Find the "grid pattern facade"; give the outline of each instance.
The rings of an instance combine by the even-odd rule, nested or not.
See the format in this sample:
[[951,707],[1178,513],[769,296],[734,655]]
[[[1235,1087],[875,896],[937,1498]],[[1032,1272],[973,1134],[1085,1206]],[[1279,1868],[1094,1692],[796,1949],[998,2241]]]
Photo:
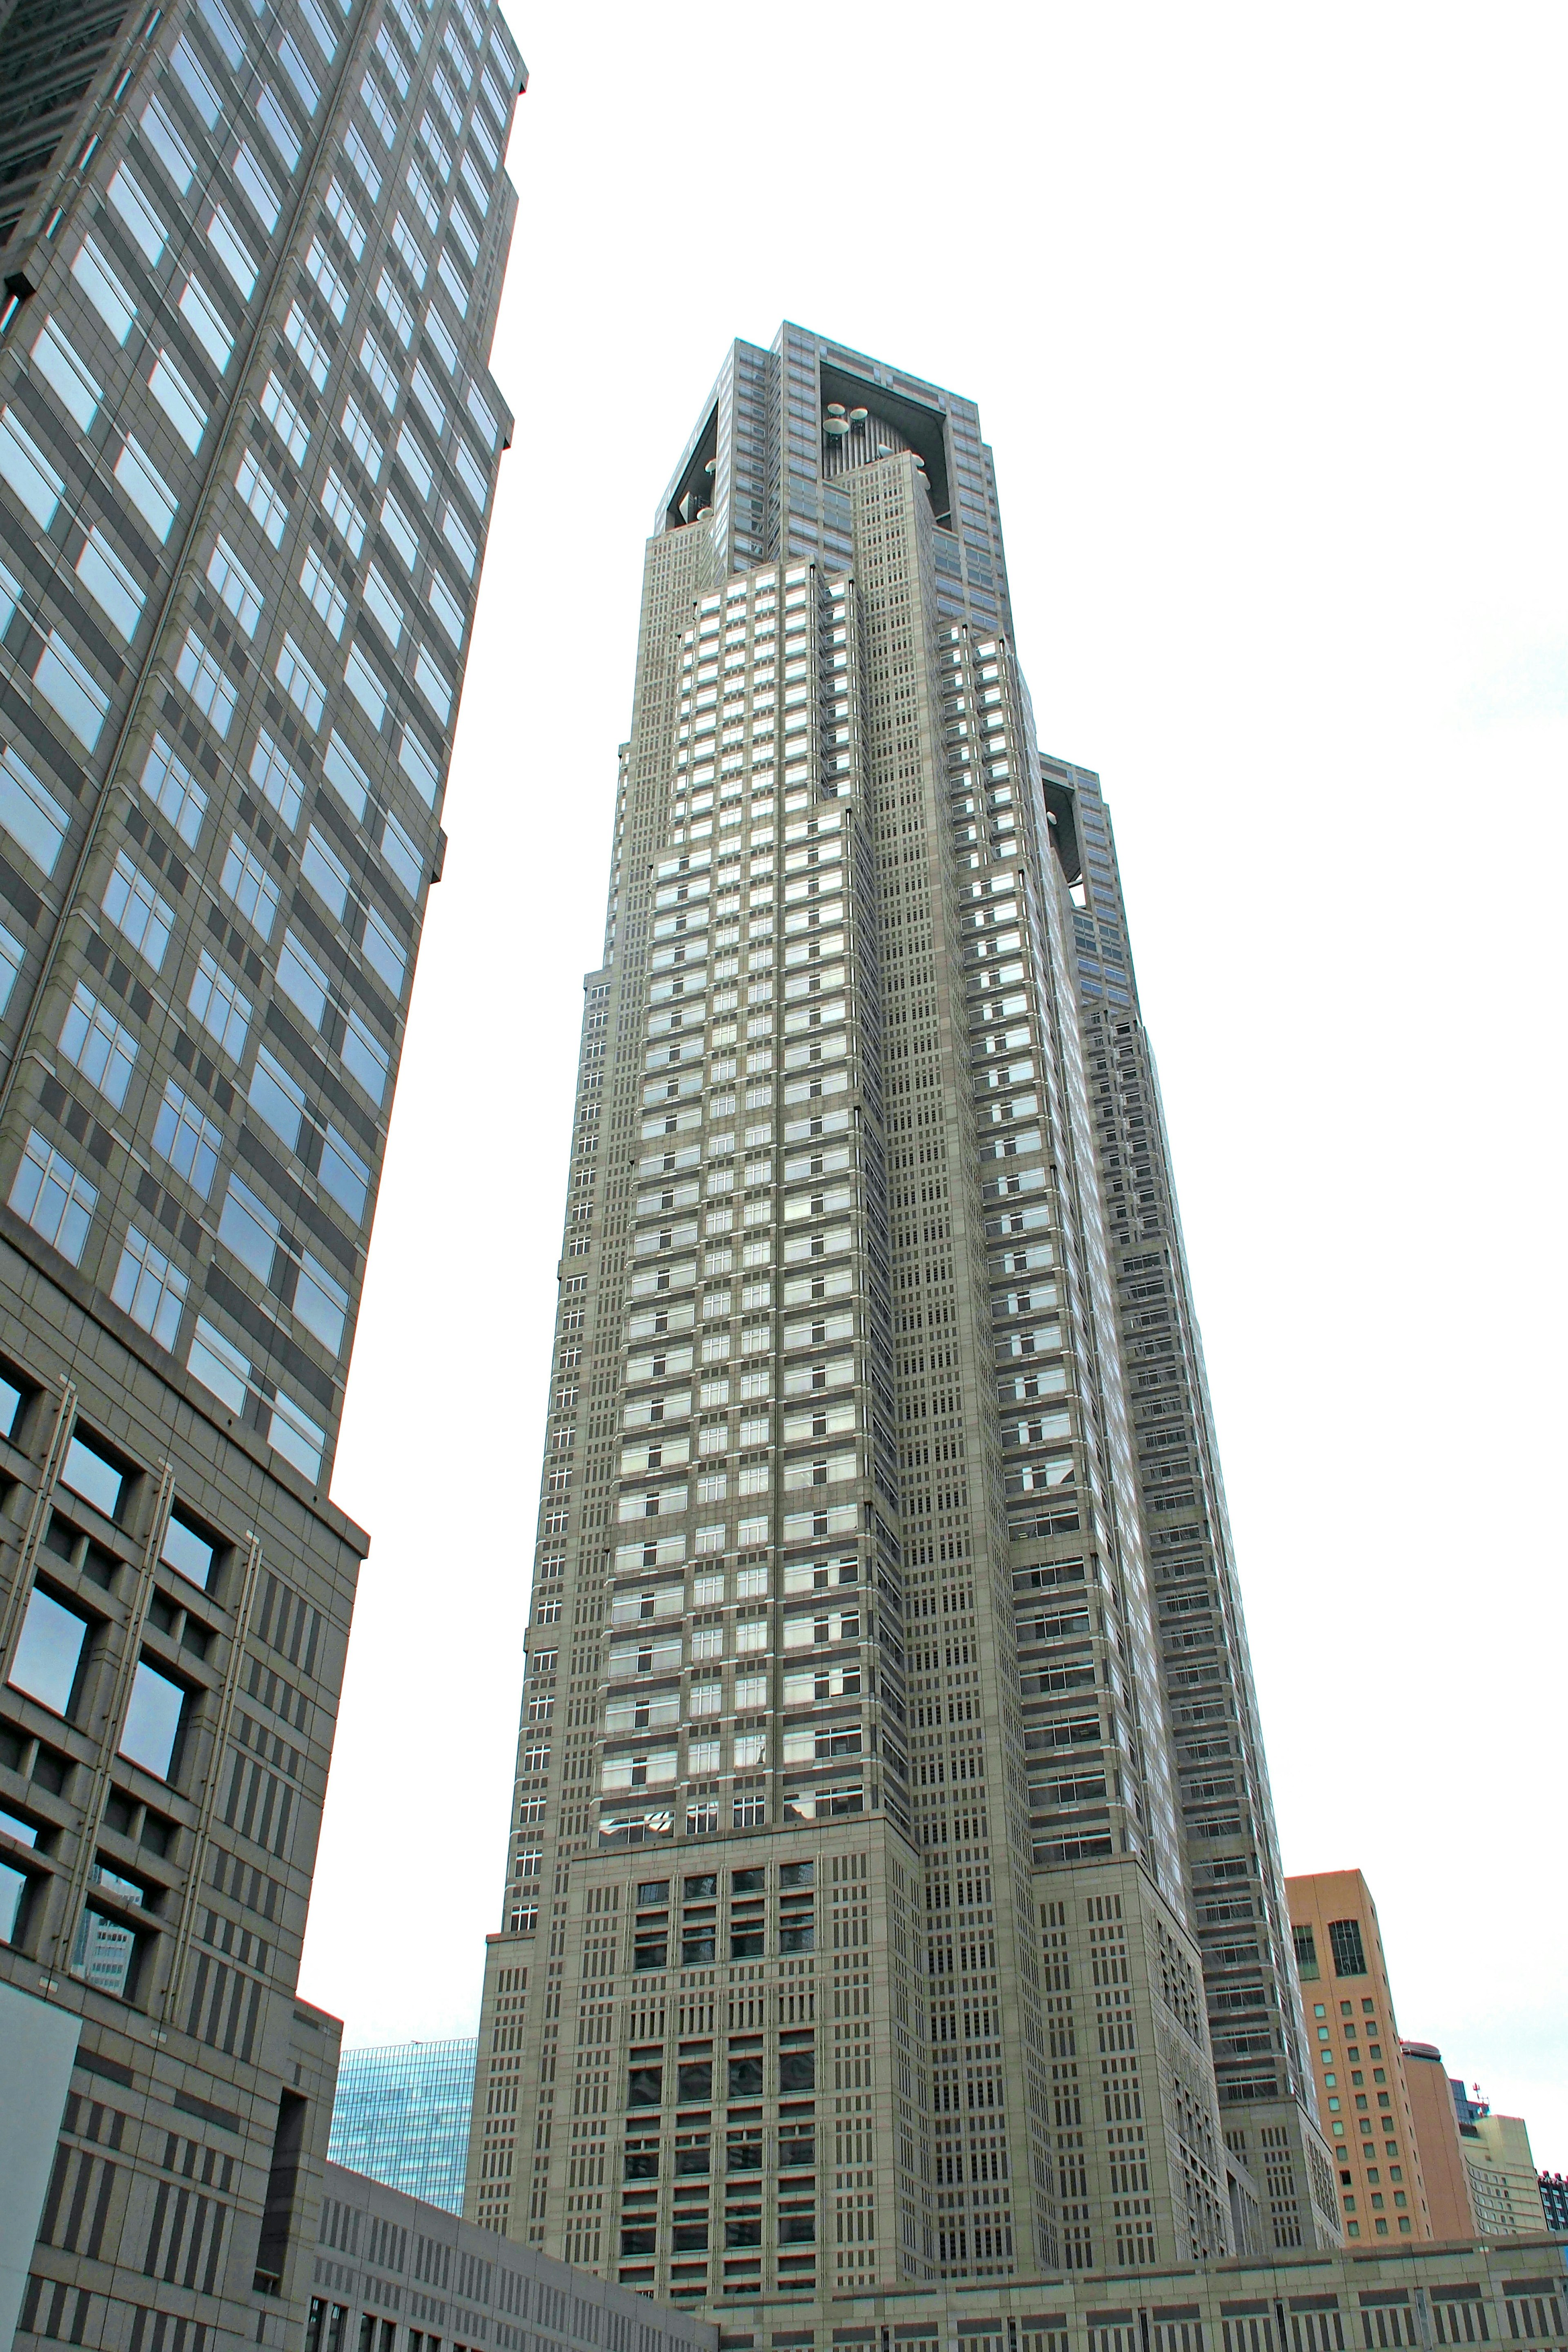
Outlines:
[[332,2162],[456,2214],[461,2211],[477,2045],[474,2037],[428,2043],[416,2042],[343,2052],[339,2069],[328,2154]]
[[1077,990],[1106,1229],[1110,1241],[1178,1810],[1184,1873],[1203,1960],[1211,2044],[1227,2145],[1263,2188],[1266,2242],[1280,2252],[1334,2238],[1335,2198],[1329,2151],[1316,2125],[1283,1875],[1224,1486],[1152,1049],[1142,1019],[1111,821],[1093,772],[1048,758],[1041,765],[1047,798],[1071,849]]
[[603,961],[587,979],[506,1898],[487,1965],[466,2208],[470,2218],[654,2294],[719,2310],[783,2297],[803,2315],[848,2292],[1218,2258],[1256,2237],[1265,2170],[1226,2146],[1184,1859],[1101,1160],[1084,1064],[1071,849],[1046,782],[1012,644],[993,467],[973,404],[786,325],[771,352],[736,344],[661,502],[647,560],[631,731],[622,753]]
[[440,809],[506,414],[487,359],[516,202],[500,163],[522,71],[505,26],[479,0],[178,0],[164,7],[36,9],[0,11],[0,1963],[12,1983],[79,2015],[81,2042],[16,2340],[283,2343],[313,2227],[336,2052],[331,2031],[293,1999],[363,1535],[327,1499],[332,1454],[426,893],[442,863]]

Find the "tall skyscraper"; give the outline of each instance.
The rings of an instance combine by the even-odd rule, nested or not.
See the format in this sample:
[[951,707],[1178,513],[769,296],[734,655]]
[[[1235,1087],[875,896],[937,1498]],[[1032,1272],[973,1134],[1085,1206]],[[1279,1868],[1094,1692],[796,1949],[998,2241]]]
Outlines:
[[1334,2181],[1304,2094],[1301,2021],[1216,1470],[1162,1481],[1163,1412],[1191,1458],[1213,1438],[1131,983],[1102,804],[1091,777],[1041,757],[1014,645],[994,476],[973,404],[787,325],[770,352],[736,343],[658,507],[647,554],[630,736],[621,761],[604,954],[586,995],[504,1915],[488,1956],[468,2186],[469,2217],[674,2301],[801,2305],[871,2287],[1178,2263],[1243,2248],[1339,2242]]
[[328,2152],[329,2161],[454,2213],[461,2212],[477,2044],[471,2036],[434,2042],[415,2042],[345,2051],[340,2061]]
[[507,411],[486,363],[516,205],[500,162],[522,68],[489,0],[170,0],[154,6],[11,4],[0,11],[0,2059],[47,2057],[36,2092],[7,2105],[6,2142],[45,2137],[36,2210],[7,2200],[0,2241],[20,2302],[19,2336],[128,2346],[286,2341],[313,2225],[335,2061],[335,2029],[293,1998],[363,1534],[329,1499],[331,1468],[426,891],[442,866],[441,803]]

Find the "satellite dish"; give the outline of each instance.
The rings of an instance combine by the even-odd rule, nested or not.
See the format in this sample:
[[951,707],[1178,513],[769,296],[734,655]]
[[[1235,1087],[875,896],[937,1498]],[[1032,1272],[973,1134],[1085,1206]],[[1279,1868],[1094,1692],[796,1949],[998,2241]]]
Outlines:
[[868,412],[865,407],[858,407],[848,411],[848,421],[853,425],[862,425],[868,421]]

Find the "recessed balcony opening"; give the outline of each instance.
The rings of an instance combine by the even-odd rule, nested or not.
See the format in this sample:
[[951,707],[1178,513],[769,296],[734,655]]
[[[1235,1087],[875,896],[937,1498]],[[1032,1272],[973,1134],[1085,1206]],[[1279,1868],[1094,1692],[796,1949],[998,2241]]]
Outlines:
[[716,404],[700,436],[693,454],[681,476],[667,509],[666,527],[674,530],[690,523],[712,506],[717,463],[718,412]]
[[934,518],[942,528],[952,529],[951,495],[944,419],[941,413],[825,363],[820,371],[823,414],[823,467],[826,479],[836,478],[884,457],[909,450],[920,459],[926,474]]

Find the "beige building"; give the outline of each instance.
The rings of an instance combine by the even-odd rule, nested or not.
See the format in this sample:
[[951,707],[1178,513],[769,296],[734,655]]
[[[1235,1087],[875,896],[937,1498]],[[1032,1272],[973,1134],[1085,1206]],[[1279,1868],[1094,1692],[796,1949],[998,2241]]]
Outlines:
[[1392,1996],[1373,1901],[1359,1870],[1287,1879],[1289,1913],[1309,2037],[1315,2044],[1315,2074],[1320,2120],[1338,2162],[1338,2183],[1347,2240],[1434,2237]]
[[1492,2115],[1483,2102],[1467,2100],[1457,2126],[1478,2230],[1487,2237],[1525,2234],[1545,2226],[1538,2176],[1524,2120]]
[[1435,2237],[1442,2241],[1472,2237],[1479,2225],[1473,2203],[1453,2091],[1439,2050],[1430,2042],[1405,2041],[1400,2045],[1429,2217]]

